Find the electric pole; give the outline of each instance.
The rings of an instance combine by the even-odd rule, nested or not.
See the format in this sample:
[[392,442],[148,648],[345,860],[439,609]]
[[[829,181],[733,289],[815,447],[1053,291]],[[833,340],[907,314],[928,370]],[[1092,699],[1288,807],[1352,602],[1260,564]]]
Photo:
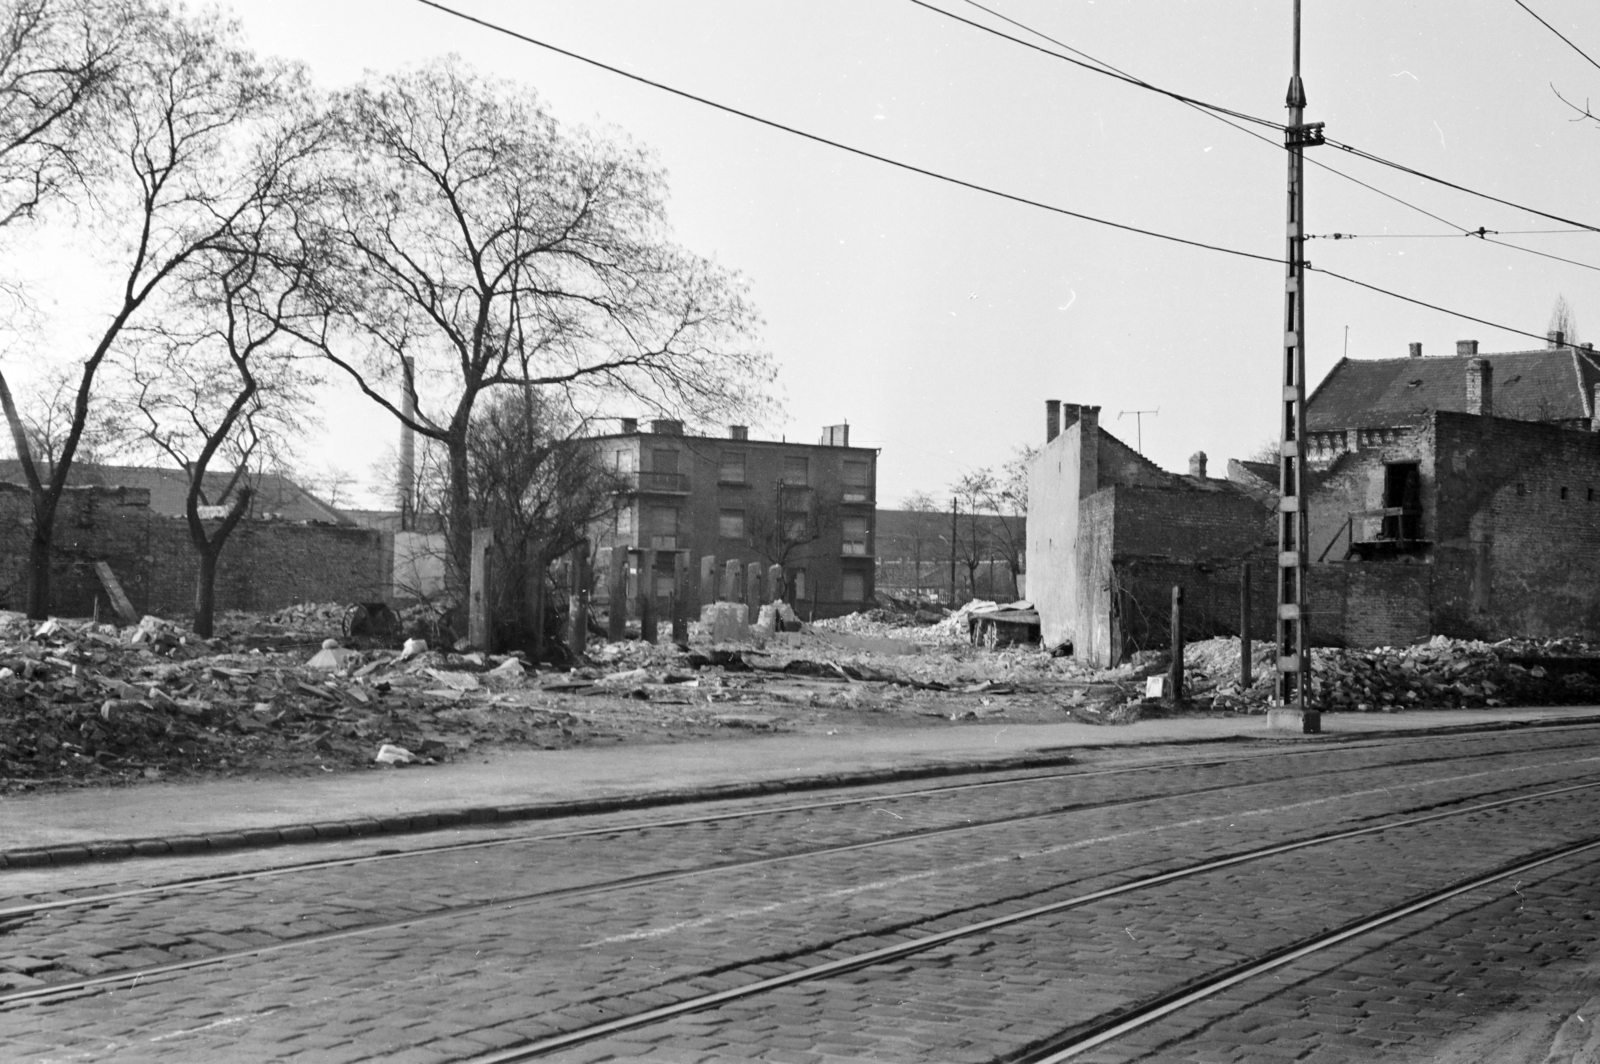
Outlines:
[[1300,72],[1301,0],[1293,0],[1292,72],[1286,103],[1290,116],[1284,136],[1288,155],[1287,263],[1283,365],[1281,378],[1280,491],[1278,510],[1278,599],[1276,623],[1277,660],[1276,707],[1269,711],[1269,727],[1312,733],[1320,731],[1320,712],[1307,706],[1311,681],[1311,663],[1307,624],[1307,581],[1309,560],[1306,485],[1307,443],[1305,433],[1305,344],[1306,340],[1304,148],[1324,143],[1323,123],[1305,124],[1306,98]]

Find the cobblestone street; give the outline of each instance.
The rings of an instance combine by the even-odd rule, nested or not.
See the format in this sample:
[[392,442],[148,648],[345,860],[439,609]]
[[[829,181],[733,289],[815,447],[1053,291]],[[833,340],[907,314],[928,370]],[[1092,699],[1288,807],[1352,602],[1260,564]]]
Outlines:
[[[1570,1045],[1596,962],[1599,851],[1561,852],[1600,835],[1600,729],[1591,726],[1319,744],[1229,744],[1085,753],[1071,766],[372,840],[331,842],[272,851],[0,871],[0,1036],[8,1060],[228,1061],[705,1060],[834,1061],[1167,1060],[1541,1060],[1558,1037]],[[1245,969],[1385,911],[1546,855],[1554,858],[1252,975]],[[1156,1016],[1163,1002],[1204,991],[1198,999]]]

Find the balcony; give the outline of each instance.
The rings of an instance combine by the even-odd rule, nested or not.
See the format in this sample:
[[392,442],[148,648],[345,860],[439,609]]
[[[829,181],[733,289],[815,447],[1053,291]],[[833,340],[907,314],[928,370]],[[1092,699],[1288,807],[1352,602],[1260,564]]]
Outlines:
[[689,482],[687,474],[656,472],[635,472],[628,475],[628,479],[631,489],[636,492],[646,494],[687,495],[689,491]]
[[1404,507],[1386,507],[1382,509],[1348,512],[1346,526],[1329,542],[1317,560],[1322,562],[1342,539],[1346,545],[1345,560],[1354,558],[1365,561],[1378,557],[1425,552],[1433,544],[1421,537],[1421,510]]

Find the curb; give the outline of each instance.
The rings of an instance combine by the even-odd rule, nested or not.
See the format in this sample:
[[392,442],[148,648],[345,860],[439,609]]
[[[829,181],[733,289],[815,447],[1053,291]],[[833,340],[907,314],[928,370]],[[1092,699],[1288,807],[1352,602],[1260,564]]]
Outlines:
[[487,806],[188,835],[90,841],[45,847],[0,850],[0,870],[60,866],[143,857],[182,855],[254,849],[362,836],[417,833],[496,823],[543,820],[685,804],[953,776],[1065,766],[1076,762],[1069,753],[1054,752],[995,759],[943,763],[646,792],[629,795],[502,806]]
[[[696,803],[986,773],[1065,766],[1077,762],[1075,757],[1058,747],[1027,755],[726,784],[565,801],[474,807],[380,817],[368,817],[188,835],[102,840],[0,851],[0,870],[62,866],[143,857],[196,855],[202,853],[247,850],[363,836],[409,834],[488,824],[545,820]],[[1600,724],[1600,715],[1560,719],[1501,721],[1362,733],[1331,733],[1160,739],[1114,746],[1201,745],[1238,741],[1274,743],[1339,742],[1592,724]],[[1113,744],[1084,743],[1070,750],[1101,749]]]

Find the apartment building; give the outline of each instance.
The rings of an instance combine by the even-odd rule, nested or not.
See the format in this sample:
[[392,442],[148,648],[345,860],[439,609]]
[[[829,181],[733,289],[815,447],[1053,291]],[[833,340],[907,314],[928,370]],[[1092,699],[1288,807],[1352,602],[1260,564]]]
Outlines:
[[[849,446],[849,425],[827,426],[817,444],[751,439],[746,426],[731,426],[726,437],[686,435],[679,420],[653,420],[643,430],[635,419],[623,419],[620,433],[593,438],[608,468],[618,473],[627,486],[607,524],[594,535],[600,555],[596,569],[603,572],[613,548],[657,551],[653,579],[659,597],[671,590],[679,555],[686,556],[691,595],[698,596],[702,558],[714,556],[718,573],[727,561],[783,566],[783,598],[820,618],[864,609],[874,598],[876,449]],[[709,602],[715,588],[699,599]]]

